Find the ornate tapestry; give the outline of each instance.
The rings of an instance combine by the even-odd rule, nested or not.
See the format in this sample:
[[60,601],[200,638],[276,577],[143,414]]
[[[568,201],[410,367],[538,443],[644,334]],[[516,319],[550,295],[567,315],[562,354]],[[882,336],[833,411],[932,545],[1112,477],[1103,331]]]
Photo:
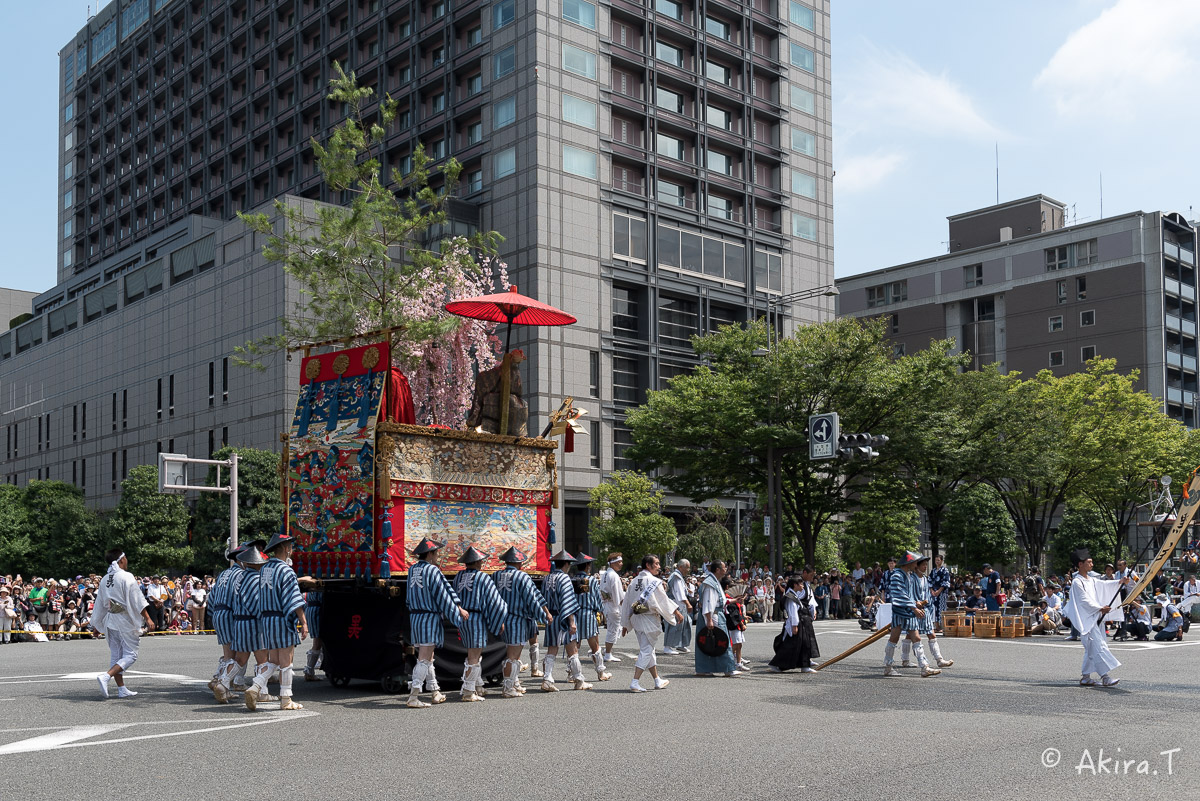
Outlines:
[[489,571],[504,568],[498,557],[512,545],[529,554],[537,553],[539,508],[531,505],[480,503],[434,500],[410,500],[405,503],[405,541],[410,547],[427,537],[446,543],[446,547],[436,553],[436,564],[446,572],[462,569],[456,559],[469,547],[473,546],[487,557],[483,570]]

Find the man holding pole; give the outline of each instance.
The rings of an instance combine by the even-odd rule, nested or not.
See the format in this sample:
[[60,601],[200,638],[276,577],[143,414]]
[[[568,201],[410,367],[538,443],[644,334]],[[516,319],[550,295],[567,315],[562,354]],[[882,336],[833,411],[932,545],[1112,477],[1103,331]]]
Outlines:
[[1120,666],[1120,662],[1114,657],[1106,643],[1103,619],[1111,610],[1112,602],[1119,596],[1112,588],[1118,584],[1123,587],[1130,580],[1122,577],[1119,582],[1103,581],[1092,573],[1093,561],[1087,548],[1079,548],[1072,552],[1072,560],[1078,571],[1073,581],[1070,596],[1065,613],[1079,633],[1084,649],[1080,686],[1090,687],[1097,684],[1092,677],[1092,673],[1100,673],[1102,687],[1116,687],[1120,680],[1110,676],[1111,671]]

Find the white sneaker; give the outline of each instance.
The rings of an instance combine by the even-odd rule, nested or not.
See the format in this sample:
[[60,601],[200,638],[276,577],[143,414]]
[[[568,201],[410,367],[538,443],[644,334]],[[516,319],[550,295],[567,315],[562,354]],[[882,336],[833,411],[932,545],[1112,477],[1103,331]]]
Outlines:
[[639,693],[648,692],[645,688],[641,687],[639,683],[635,680],[636,681],[631,682],[629,689],[632,692]]
[[726,677],[732,677],[742,675],[747,671],[737,670],[735,670],[722,674]]
[[108,685],[110,678],[107,673],[102,673],[96,677],[102,696],[106,698],[110,697]]
[[663,649],[661,653],[664,655],[676,655],[680,652],[672,648],[668,647]]
[[677,649],[679,653],[688,653],[690,652],[690,648],[686,647],[681,647]]
[[655,679],[655,689],[660,689],[664,688],[669,685],[670,681],[667,679]]
[[618,663],[624,661],[614,653],[607,653],[604,658],[606,662],[611,662]]
[[138,693],[134,691],[130,690],[126,687],[120,687],[118,693],[119,698],[135,697]]

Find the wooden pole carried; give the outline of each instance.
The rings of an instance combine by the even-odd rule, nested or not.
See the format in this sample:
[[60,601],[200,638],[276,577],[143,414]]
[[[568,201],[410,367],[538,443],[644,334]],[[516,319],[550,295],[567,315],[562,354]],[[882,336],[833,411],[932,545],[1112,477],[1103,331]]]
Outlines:
[[867,646],[877,641],[890,632],[890,626],[877,630],[865,639],[853,646],[849,649],[829,660],[827,660],[815,668],[817,672],[861,650]]

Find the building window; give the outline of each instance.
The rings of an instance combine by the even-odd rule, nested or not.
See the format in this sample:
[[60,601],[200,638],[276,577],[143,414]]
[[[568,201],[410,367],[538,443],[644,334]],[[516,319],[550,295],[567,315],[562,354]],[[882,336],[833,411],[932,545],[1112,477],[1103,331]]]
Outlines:
[[468,48],[480,44],[482,41],[482,27],[477,25],[467,31],[466,38],[466,45]]
[[636,262],[645,263],[647,259],[647,221],[641,218],[614,212],[613,217],[613,257]]
[[[638,339],[640,335],[639,319],[639,304],[634,290],[614,285],[613,290],[612,327],[615,335],[632,339]],[[614,363],[614,379],[618,371],[618,365]]]
[[476,122],[467,126],[466,135],[466,139],[468,146],[479,143],[482,139],[482,122]]
[[516,172],[516,158],[515,147],[509,147],[494,154],[493,159],[493,178],[503,178]]
[[596,30],[596,6],[586,0],[563,0],[562,15],[564,19],[592,30]]
[[791,187],[793,194],[808,198],[815,199],[817,196],[817,181],[815,176],[807,173],[797,171],[793,171],[791,175]]
[[592,350],[589,354],[590,378],[590,396],[598,399],[600,391],[600,371],[601,367],[600,358],[600,353]]
[[655,47],[655,56],[659,60],[678,67],[683,67],[683,51],[679,48],[662,41],[657,41]]
[[430,113],[431,115],[439,113],[445,110],[445,92],[440,92],[430,97]]
[[711,171],[720,173],[729,176],[733,176],[733,157],[724,153],[712,150],[708,150],[706,154],[706,166]]
[[665,346],[691,350],[691,337],[699,333],[699,309],[697,301],[679,298],[662,297],[659,301],[657,330],[660,344]]
[[675,112],[680,114],[684,113],[684,96],[680,93],[675,92],[659,85],[655,91],[655,101],[657,106],[662,109]]
[[1095,326],[1095,310],[1088,310],[1080,312],[1080,326],[1084,327]]
[[894,313],[889,315],[890,321],[889,323],[890,327],[890,333],[897,336],[900,332],[900,322],[898,313]]
[[467,174],[467,183],[468,191],[474,193],[482,190],[483,174],[482,170],[475,170]]
[[902,343],[893,343],[893,358],[900,358],[906,355],[906,344],[901,342]]
[[596,54],[571,45],[564,43],[562,47],[562,61],[563,69],[581,75],[586,78],[593,79],[597,78]]
[[815,95],[811,92],[797,85],[791,84],[789,90],[789,100],[791,108],[805,113],[811,115],[815,115]]
[[73,195],[71,190],[64,193],[64,209],[72,207],[73,202]]
[[598,112],[596,103],[571,95],[565,94],[561,96],[563,121],[596,130],[598,123]]
[[515,63],[516,59],[515,48],[515,44],[497,52],[493,56],[494,79],[498,79],[507,75],[515,71]]
[[224,357],[222,363],[222,403],[228,403],[229,395],[229,361],[228,357]]
[[717,19],[710,17],[705,17],[705,32],[713,36],[729,41],[731,40],[731,29],[729,24]]
[[482,75],[478,73],[467,78],[466,87],[468,97],[474,96],[482,91]]
[[732,123],[733,117],[731,112],[718,107],[709,105],[706,108],[705,118],[708,125],[728,131],[733,131]]
[[656,183],[656,197],[658,201],[670,205],[682,207],[686,207],[686,191],[684,186],[669,181],[658,179]]
[[972,265],[964,266],[964,280],[966,288],[971,288],[983,285],[983,264]]
[[562,153],[563,157],[563,168],[565,172],[596,180],[598,176],[598,161],[596,153],[583,149],[564,144]]
[[73,226],[73,220],[68,219],[64,222],[63,229],[63,238],[68,239],[72,236]]
[[759,250],[754,251],[754,273],[755,289],[761,291],[782,292],[782,258],[781,254]]
[[515,0],[499,0],[493,7],[493,30],[497,30],[511,23],[515,20]]
[[211,407],[215,405],[215,363],[210,361],[208,374],[208,405]]
[[815,13],[813,9],[795,0],[791,0],[789,11],[789,22],[810,31],[815,31]]
[[516,118],[516,100],[515,96],[510,96],[495,103],[493,107],[493,118],[492,122],[493,130],[502,128],[514,123]]
[[174,399],[175,397],[175,386],[174,375],[170,374],[168,382],[168,416],[173,417],[175,409]]
[[1093,239],[1074,244],[1075,256],[1075,265],[1082,265],[1092,264],[1098,262],[1098,251],[1097,247],[1098,243],[1096,239]]
[[659,155],[668,157],[679,160],[683,160],[685,155],[685,144],[683,140],[664,133],[658,133],[656,136],[656,151]]
[[1090,345],[1081,347],[1081,360],[1085,363],[1090,361],[1096,358],[1096,347]]
[[794,66],[809,72],[815,72],[815,57],[813,51],[794,42],[790,44],[790,63]]
[[705,75],[709,80],[717,82],[727,86],[732,86],[732,70],[727,66],[711,61],[705,61]]
[[816,157],[816,139],[814,134],[797,128],[792,128],[791,133],[791,149],[804,155]]
[[792,236],[811,241],[817,241],[817,221],[813,218],[793,212],[792,217]]
[[868,308],[878,307],[907,300],[907,279],[867,288],[867,302]]
[[601,433],[602,429],[600,421],[592,421],[591,426],[591,431],[590,466],[594,468],[601,468]]
[[1064,327],[1064,319],[1062,315],[1057,315],[1048,317],[1048,331],[1051,333],[1062,331]]
[[1046,267],[1047,271],[1052,271],[1068,268],[1068,250],[1067,246],[1059,246],[1045,249]]
[[1086,276],[1080,276],[1076,278],[1076,288],[1077,300],[1082,300],[1086,299],[1087,293],[1087,280]]
[[715,195],[709,194],[707,200],[707,209],[709,216],[727,220],[734,220],[734,214],[733,201],[728,198]]
[[1066,302],[1067,295],[1066,280],[1060,280],[1056,282],[1056,288],[1057,304],[1063,304]]
[[1064,362],[1064,352],[1061,350],[1057,350],[1049,352],[1049,364],[1050,368],[1063,366]]
[[684,8],[683,4],[674,0],[655,0],[654,6],[656,12],[673,19],[680,21],[684,21]]

